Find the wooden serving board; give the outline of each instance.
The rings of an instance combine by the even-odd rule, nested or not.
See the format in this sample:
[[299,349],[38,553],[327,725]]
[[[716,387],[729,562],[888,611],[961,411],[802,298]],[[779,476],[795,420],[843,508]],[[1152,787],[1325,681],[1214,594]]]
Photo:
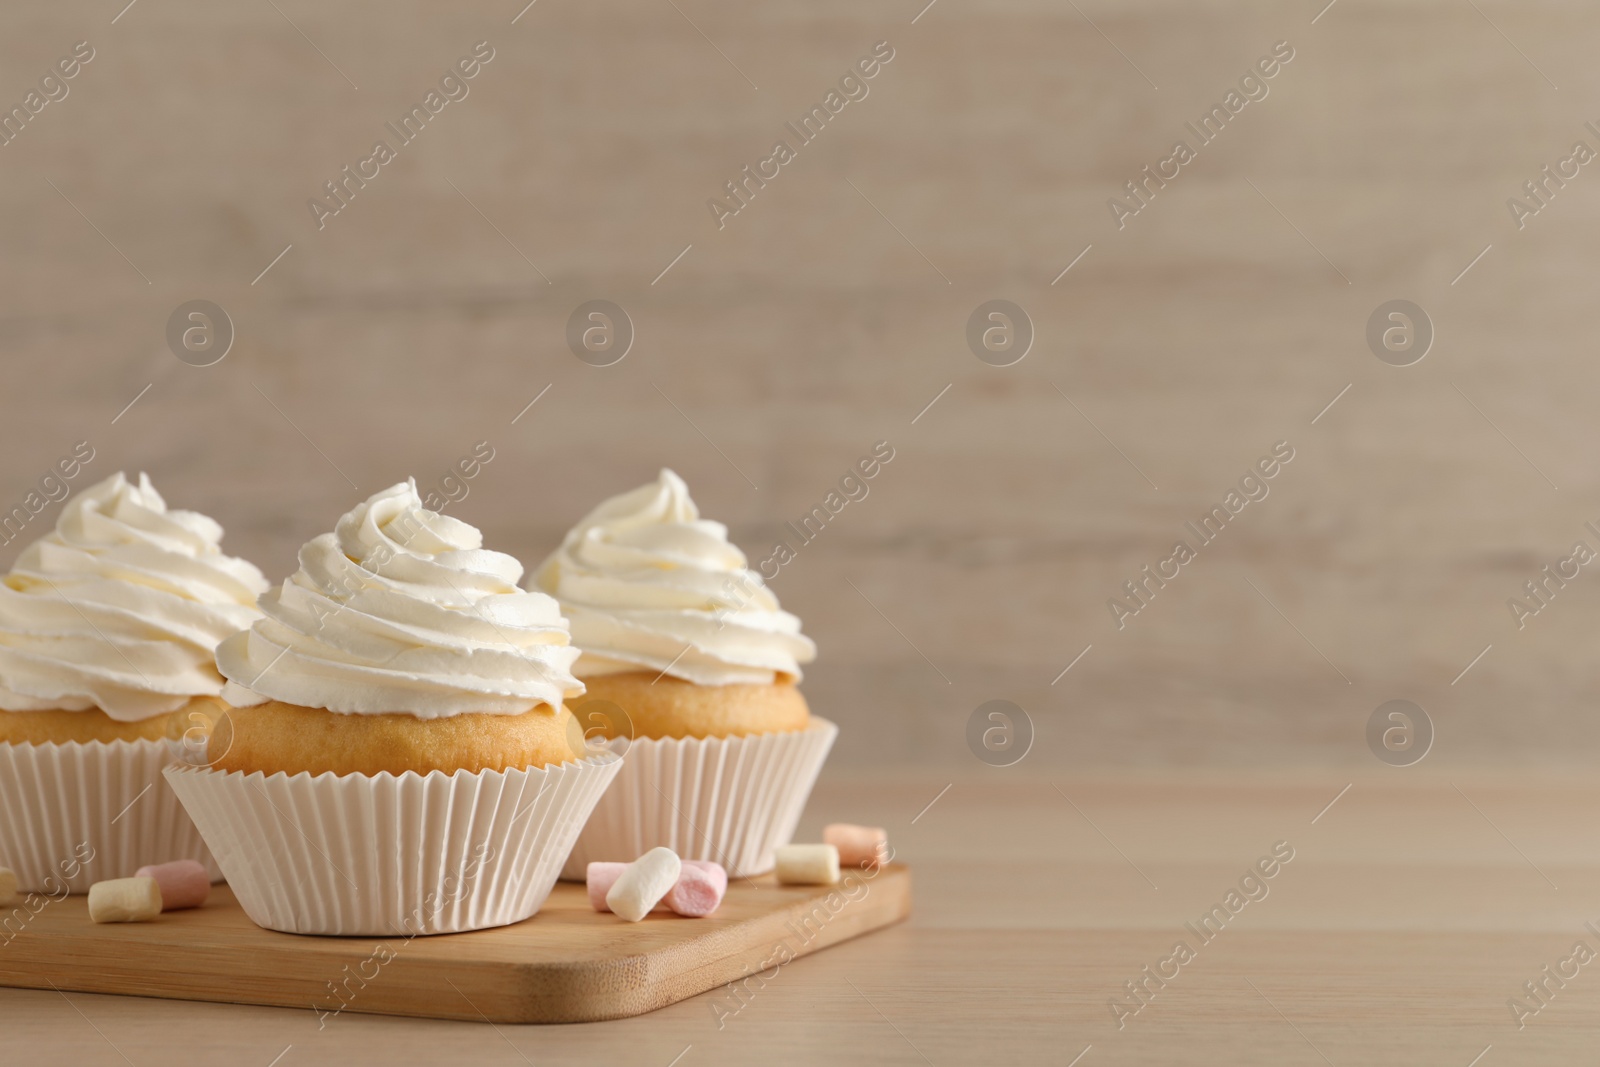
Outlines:
[[657,912],[636,925],[592,910],[584,886],[559,882],[538,915],[520,924],[491,930],[409,939],[316,937],[269,932],[251,923],[226,886],[216,886],[203,909],[168,913],[149,923],[101,925],[87,919],[87,897],[75,896],[47,904],[17,932],[0,931],[0,985],[289,1007],[332,1013],[344,1011],[507,1023],[571,1023],[637,1016],[764,970],[768,977],[784,962],[897,922],[911,911],[911,876],[903,864],[892,864],[850,888],[778,886],[771,875],[733,882],[715,915],[694,920]]

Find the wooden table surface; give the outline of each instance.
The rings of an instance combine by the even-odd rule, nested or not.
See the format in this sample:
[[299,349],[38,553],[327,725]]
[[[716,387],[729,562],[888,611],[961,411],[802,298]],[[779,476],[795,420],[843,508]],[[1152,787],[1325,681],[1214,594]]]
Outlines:
[[[633,1020],[572,1026],[518,1027],[342,1015],[320,1030],[313,1012],[13,990],[0,991],[8,1063],[143,1064],[314,1064],[461,1063],[784,1064],[850,1059],[893,1064],[1042,1063],[1117,1064],[1381,1064],[1465,1067],[1483,1052],[1481,1067],[1577,1063],[1600,1046],[1600,967],[1581,967],[1520,1030],[1506,1002],[1571,954],[1577,940],[1600,951],[1600,870],[1600,787],[1557,777],[1507,776],[1420,766],[1374,773],[1191,773],[1045,778],[1010,769],[977,776],[830,779],[818,792],[802,834],[838,817],[882,820],[917,877],[912,921],[795,963],[719,1027],[711,993]],[[1187,931],[1279,841],[1294,853],[1208,944]],[[1147,964],[1154,968],[1183,939],[1195,955],[1121,1030],[1108,1004]]]

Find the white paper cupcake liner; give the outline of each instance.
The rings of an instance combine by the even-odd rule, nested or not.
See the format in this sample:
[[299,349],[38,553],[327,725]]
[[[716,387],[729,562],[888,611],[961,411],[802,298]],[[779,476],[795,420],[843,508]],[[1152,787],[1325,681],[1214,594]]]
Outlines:
[[140,866],[191,858],[205,864],[215,882],[222,877],[199,832],[161,776],[164,768],[177,761],[180,751],[170,742],[155,740],[76,743],[0,744],[0,865],[17,872],[21,891],[58,895],[63,891],[85,894],[93,882],[133,876]]
[[588,820],[561,874],[568,880],[584,880],[589,861],[632,861],[655,846],[669,847],[682,858],[713,861],[725,867],[731,877],[765,873],[775,865],[774,850],[790,840],[817,777],[839,730],[833,723],[813,716],[807,730],[720,738],[636,739],[626,748],[621,771]]
[[204,836],[246,914],[263,928],[301,934],[395,936],[457,932],[507,925],[532,917],[547,898],[578,831],[622,764],[616,756],[603,754],[580,761],[524,770],[415,774],[248,774],[187,767],[170,768],[166,777]]

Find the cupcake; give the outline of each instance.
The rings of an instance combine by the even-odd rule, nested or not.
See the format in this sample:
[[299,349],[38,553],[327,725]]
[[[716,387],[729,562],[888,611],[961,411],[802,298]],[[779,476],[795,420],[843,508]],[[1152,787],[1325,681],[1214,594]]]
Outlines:
[[173,768],[167,777],[203,834],[246,913],[262,927],[288,932],[349,935],[431,934],[506,925],[532,916],[547,896],[583,821],[620,765],[609,753],[582,759],[570,748],[566,698],[583,692],[571,669],[578,656],[554,599],[518,588],[524,568],[511,556],[485,549],[474,526],[425,509],[411,481],[373,495],[300,550],[298,571],[258,601],[263,617],[216,649],[228,710],[209,740],[207,768]]
[[130,876],[142,865],[190,857],[217,871],[197,831],[162,780],[162,769],[181,755],[180,739],[199,742],[219,709],[224,681],[214,663],[217,642],[258,617],[253,601],[268,585],[254,565],[221,552],[221,526],[203,514],[169,509],[143,473],[135,485],[120,472],[84,491],[65,505],[53,531],[26,547],[0,585],[0,865],[16,870],[23,890],[42,893],[85,892],[94,881]]
[[838,729],[812,715],[796,684],[816,648],[727,536],[725,525],[701,518],[682,478],[664,468],[656,481],[602,503],[575,527],[533,576],[535,585],[559,600],[581,654],[574,669],[587,688],[585,702],[576,706],[579,723],[587,734],[627,738],[624,767],[589,822],[564,870],[564,877],[581,878],[589,861],[630,861],[654,846],[668,846],[685,858],[716,861],[738,876],[770,870],[775,848],[787,843]]

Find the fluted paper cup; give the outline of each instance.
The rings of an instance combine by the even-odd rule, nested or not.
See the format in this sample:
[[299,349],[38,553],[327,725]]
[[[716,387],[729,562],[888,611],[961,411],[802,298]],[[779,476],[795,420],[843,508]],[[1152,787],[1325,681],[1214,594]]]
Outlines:
[[192,858],[204,864],[215,882],[222,877],[200,834],[162,777],[163,769],[177,761],[180,750],[171,742],[160,740],[0,744],[0,865],[16,871],[22,891],[58,895],[63,892],[86,893],[93,882],[133,876],[140,866]]
[[636,739],[626,748],[621,771],[591,815],[561,874],[568,880],[584,880],[589,861],[631,861],[657,845],[670,848],[682,858],[717,862],[733,876],[760,875],[775,866],[774,849],[789,842],[814,784],[839,730],[833,723],[813,716],[806,730],[720,738]]
[[261,774],[178,767],[167,770],[168,781],[199,828],[246,914],[263,928],[299,934],[397,936],[459,932],[507,925],[532,917],[543,904],[584,821],[622,764],[617,757],[605,753],[580,761],[524,770],[415,774]]

